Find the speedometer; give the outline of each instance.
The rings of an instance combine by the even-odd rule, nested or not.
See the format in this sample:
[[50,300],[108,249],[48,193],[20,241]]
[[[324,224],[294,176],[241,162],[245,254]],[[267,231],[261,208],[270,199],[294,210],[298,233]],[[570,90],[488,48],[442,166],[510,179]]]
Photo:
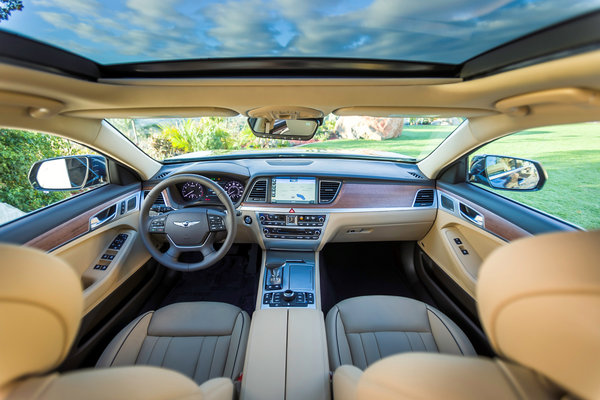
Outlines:
[[224,186],[224,188],[227,193],[233,202],[236,202],[240,200],[242,196],[244,190],[244,186],[239,182],[234,180],[227,182]]
[[195,200],[200,198],[204,195],[204,190],[201,184],[196,182],[189,181],[189,182],[184,183],[181,189],[181,194],[184,199],[189,200]]

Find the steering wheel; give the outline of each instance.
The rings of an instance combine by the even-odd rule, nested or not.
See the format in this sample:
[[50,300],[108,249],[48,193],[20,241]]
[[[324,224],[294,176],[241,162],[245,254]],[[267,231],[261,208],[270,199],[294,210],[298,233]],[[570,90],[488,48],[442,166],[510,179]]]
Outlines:
[[[213,265],[223,257],[230,248],[236,235],[237,227],[235,220],[235,208],[229,196],[218,184],[207,178],[199,175],[184,174],[171,177],[156,185],[147,195],[141,207],[139,222],[140,235],[144,244],[154,259],[166,267],[180,271],[194,271],[208,268]],[[152,206],[159,194],[169,186],[190,181],[198,183],[213,190],[221,202],[225,206],[226,212],[216,208],[192,207],[174,210],[165,214],[151,217],[149,213]],[[186,263],[178,261],[179,255],[185,252],[200,252],[204,257],[202,261],[195,263]],[[169,242],[170,248],[163,254],[154,245],[150,235],[161,236]],[[218,232],[228,232],[221,248],[217,251],[213,247]]]

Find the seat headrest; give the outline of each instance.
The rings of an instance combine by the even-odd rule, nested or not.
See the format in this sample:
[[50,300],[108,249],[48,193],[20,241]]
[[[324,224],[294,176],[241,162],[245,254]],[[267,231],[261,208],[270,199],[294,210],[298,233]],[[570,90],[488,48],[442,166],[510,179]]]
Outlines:
[[574,394],[586,398],[600,398],[600,312],[600,231],[546,234],[514,242],[495,251],[486,259],[480,272],[477,290],[478,307],[481,320],[490,341],[499,355],[506,357],[541,373]]
[[83,300],[80,280],[71,267],[58,258],[30,248],[4,244],[0,244],[1,267],[0,274],[0,387],[13,380],[24,375],[47,372],[60,364],[67,354],[76,335],[82,314]]

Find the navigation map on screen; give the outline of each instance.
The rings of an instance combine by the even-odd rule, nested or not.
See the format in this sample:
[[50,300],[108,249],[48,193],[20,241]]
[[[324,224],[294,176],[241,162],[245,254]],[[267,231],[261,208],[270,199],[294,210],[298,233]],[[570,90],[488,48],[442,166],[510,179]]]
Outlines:
[[316,178],[306,178],[298,177],[294,178],[290,177],[277,177],[272,179],[271,188],[271,203],[284,203],[307,204],[316,204]]

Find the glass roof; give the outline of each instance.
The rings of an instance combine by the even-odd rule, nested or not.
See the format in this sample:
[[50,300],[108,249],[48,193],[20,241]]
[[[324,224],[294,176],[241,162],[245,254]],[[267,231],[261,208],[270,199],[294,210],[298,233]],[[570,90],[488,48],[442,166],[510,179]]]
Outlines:
[[334,57],[413,61],[458,64],[497,46],[558,22],[600,9],[600,0],[432,0],[426,1],[404,0],[226,0],[25,0],[23,10],[12,12],[8,19],[0,21],[0,29],[19,34],[65,49],[102,64],[192,59],[244,57]]

